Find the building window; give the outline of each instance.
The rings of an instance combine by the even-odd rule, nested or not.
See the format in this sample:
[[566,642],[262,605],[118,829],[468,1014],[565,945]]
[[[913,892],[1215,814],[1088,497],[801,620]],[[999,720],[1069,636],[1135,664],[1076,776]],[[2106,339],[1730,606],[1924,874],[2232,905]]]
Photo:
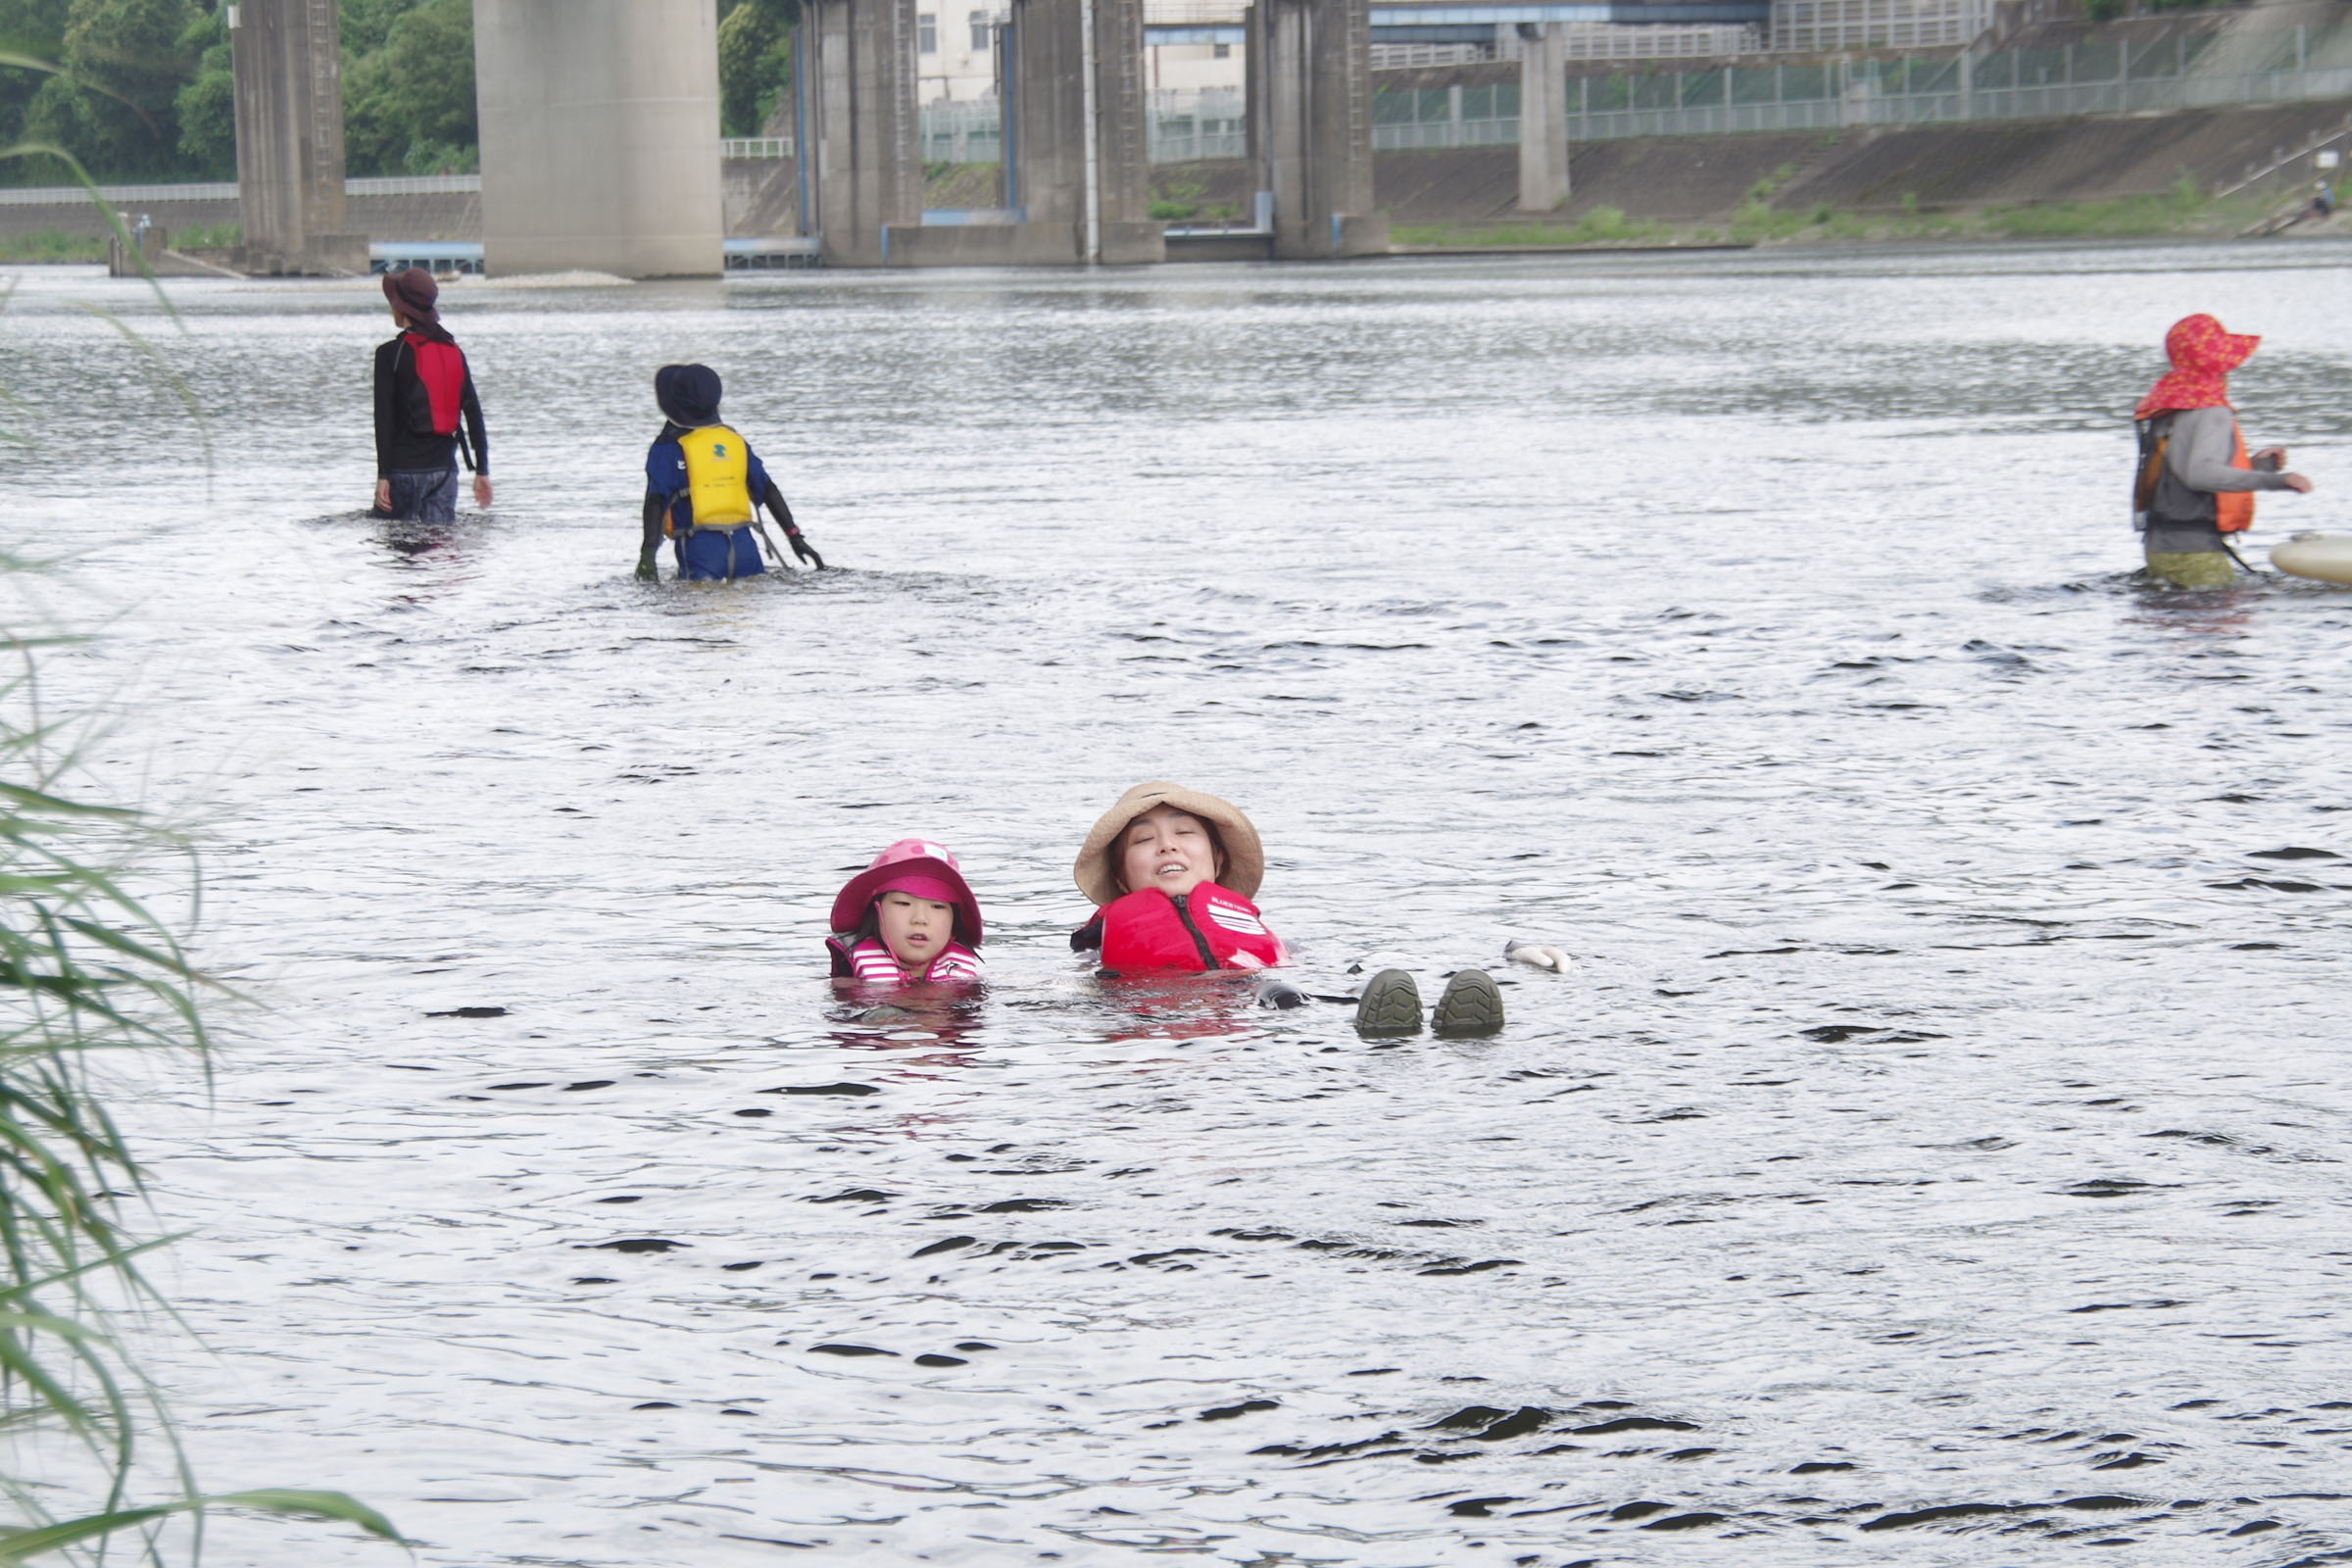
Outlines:
[[938,53],[938,30],[936,14],[925,14],[917,15],[917,40],[918,54],[930,55]]
[[991,25],[988,13],[984,11],[973,11],[969,16],[972,53],[985,53],[991,48]]
[[1220,42],[1213,44],[1213,58],[1220,60],[1231,59],[1232,49],[1231,43]]

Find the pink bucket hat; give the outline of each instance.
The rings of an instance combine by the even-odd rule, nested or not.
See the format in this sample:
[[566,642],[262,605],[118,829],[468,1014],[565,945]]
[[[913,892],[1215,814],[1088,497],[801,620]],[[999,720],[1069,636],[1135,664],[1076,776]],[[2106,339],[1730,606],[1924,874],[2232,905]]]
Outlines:
[[941,844],[921,839],[905,839],[890,845],[837,894],[830,915],[830,929],[840,934],[855,931],[861,925],[871,905],[883,894],[894,891],[956,906],[956,938],[973,949],[982,944],[983,928],[978,904],[961,874],[955,857]]

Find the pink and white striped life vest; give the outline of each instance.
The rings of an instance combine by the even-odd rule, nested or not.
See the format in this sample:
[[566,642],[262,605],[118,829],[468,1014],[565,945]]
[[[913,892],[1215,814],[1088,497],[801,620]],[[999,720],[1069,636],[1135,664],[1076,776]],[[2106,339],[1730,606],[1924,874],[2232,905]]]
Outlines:
[[848,946],[838,936],[827,941],[834,955],[834,975],[879,985],[898,985],[923,981],[950,983],[980,980],[982,973],[977,954],[960,943],[951,941],[921,973],[907,973],[877,935]]

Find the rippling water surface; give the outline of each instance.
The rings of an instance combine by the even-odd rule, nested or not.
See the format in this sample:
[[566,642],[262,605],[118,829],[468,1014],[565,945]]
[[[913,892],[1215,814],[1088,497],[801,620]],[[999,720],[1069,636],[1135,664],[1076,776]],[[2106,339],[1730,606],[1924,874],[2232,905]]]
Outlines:
[[[209,846],[202,954],[242,990],[217,1085],[144,1080],[137,1119],[178,1245],[165,1275],[216,1354],[161,1351],[210,1483],[338,1485],[383,1506],[436,1566],[1215,1561],[1365,1565],[2320,1562],[2352,1548],[2344,1053],[2349,598],[2273,576],[2201,597],[2144,590],[2121,512],[2131,408],[2172,318],[2204,308],[2269,342],[2236,385],[2250,436],[2290,443],[2321,493],[2264,502],[2263,541],[2342,515],[2352,338],[2340,246],[1546,260],[1060,274],[826,275],[596,291],[460,285],[446,297],[491,412],[500,505],[447,528],[368,521],[367,349],[387,330],[370,287],[175,285],[184,334],[131,288],[66,271],[27,280],[10,313],[8,383],[44,396],[7,468],[18,528],[84,554],[52,606],[116,632],[52,678],[128,707],[101,763],[116,787],[201,817]],[[1499,1039],[1368,1045],[1336,1005],[1273,1014],[1213,984],[1109,989],[1067,953],[1075,843],[1121,787],[1164,775],[1231,797],[1256,817],[1272,860],[1260,902],[1323,992],[1387,961],[1441,978],[1528,935],[1578,955],[1570,976],[1513,971]],[[631,581],[653,368],[695,357],[723,370],[729,404],[839,571],[727,589]],[[830,992],[819,947],[830,893],[887,840],[920,832],[959,852],[992,918],[986,996],[883,1014]],[[331,1530],[225,1523],[217,1559],[289,1568],[396,1559]],[[152,364],[75,299],[121,311],[207,412],[211,454]]]

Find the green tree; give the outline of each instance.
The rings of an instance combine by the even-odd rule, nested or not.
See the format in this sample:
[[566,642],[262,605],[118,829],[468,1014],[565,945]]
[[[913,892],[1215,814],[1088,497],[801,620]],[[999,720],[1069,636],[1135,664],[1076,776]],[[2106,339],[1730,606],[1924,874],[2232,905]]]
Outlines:
[[[47,61],[62,60],[69,0],[0,0],[0,50]],[[22,139],[26,110],[40,87],[50,79],[48,74],[0,67],[0,134],[1,144]],[[13,167],[6,172],[10,179],[21,177],[21,171]]]
[[181,53],[197,62],[194,77],[173,98],[183,171],[190,175],[222,178],[234,177],[236,167],[233,71],[230,38],[223,20],[217,13],[198,17],[180,37]]
[[174,99],[194,71],[179,42],[201,15],[190,0],[72,0],[64,37],[64,63],[74,74],[51,78],[35,92],[25,112],[24,132],[28,138],[56,143],[73,152],[91,172],[116,177],[177,173],[178,154]]
[[354,173],[423,173],[471,171],[479,167],[471,0],[425,0],[393,19],[382,46],[360,61],[345,76],[346,163]]
[[363,58],[383,47],[395,23],[418,4],[418,0],[341,0],[339,8],[339,35],[341,44],[348,57]]
[[734,0],[723,7],[718,31],[721,123],[723,135],[757,136],[791,82],[792,33],[798,8],[787,0]]

